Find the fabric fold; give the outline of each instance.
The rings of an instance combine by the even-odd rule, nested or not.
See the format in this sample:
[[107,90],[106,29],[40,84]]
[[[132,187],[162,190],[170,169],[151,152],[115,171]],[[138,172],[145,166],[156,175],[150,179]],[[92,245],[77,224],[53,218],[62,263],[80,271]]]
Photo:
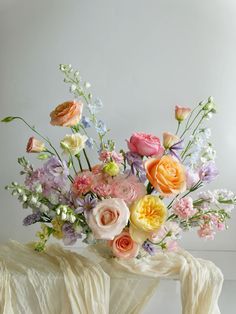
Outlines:
[[147,256],[140,259],[123,259],[111,258],[109,249],[102,245],[91,246],[80,252],[69,251],[58,245],[53,244],[48,246],[46,252],[40,253],[34,251],[30,245],[23,245],[12,241],[0,247],[0,313],[5,314],[90,314],[139,314],[155,291],[161,278],[167,278],[180,280],[181,288],[182,314],[220,314],[218,299],[223,285],[223,276],[221,272],[212,262],[193,257],[190,253],[180,250],[176,252],[160,253],[155,256]]

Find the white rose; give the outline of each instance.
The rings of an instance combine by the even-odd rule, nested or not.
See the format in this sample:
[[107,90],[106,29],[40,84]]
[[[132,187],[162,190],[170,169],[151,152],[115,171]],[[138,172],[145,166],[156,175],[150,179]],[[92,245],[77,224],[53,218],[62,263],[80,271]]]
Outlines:
[[77,133],[76,134],[66,135],[64,138],[60,143],[63,150],[66,154],[76,155],[77,154],[85,147],[85,143],[87,139],[87,136]]
[[95,238],[98,239],[113,240],[116,235],[120,234],[128,222],[130,214],[129,209],[123,199],[116,198],[112,198],[110,199],[106,199],[99,202],[96,207],[91,210],[92,211],[87,211],[87,222],[92,231]]

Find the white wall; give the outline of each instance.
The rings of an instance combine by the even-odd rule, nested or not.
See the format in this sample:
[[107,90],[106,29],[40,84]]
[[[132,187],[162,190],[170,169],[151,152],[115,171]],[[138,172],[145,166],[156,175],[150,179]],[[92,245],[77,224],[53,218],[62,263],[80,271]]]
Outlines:
[[[236,170],[235,156],[236,152],[235,133],[236,135],[235,106],[236,92],[235,88],[236,74],[236,2],[232,0],[150,0],[108,1],[56,0],[0,0],[0,116],[13,115],[22,115],[54,140],[61,138],[64,131],[49,126],[49,112],[57,104],[70,98],[67,87],[62,81],[62,76],[57,69],[59,63],[70,63],[79,68],[83,76],[91,82],[93,87],[93,94],[102,97],[105,106],[103,114],[111,129],[113,137],[117,138],[118,146],[125,145],[124,140],[135,130],[150,131],[160,135],[163,130],[174,130],[173,107],[176,103],[189,105],[193,105],[210,95],[214,95],[219,112],[210,123],[218,156],[217,162],[221,175],[211,187],[226,187],[232,190],[236,190],[235,178]],[[25,214],[16,201],[3,189],[4,185],[13,180],[19,180],[16,157],[24,154],[25,144],[31,133],[19,123],[0,126],[1,159],[0,170],[0,196],[1,202],[0,243],[12,238],[23,242],[33,238],[35,228],[24,228],[20,225]],[[186,249],[209,251],[236,251],[236,216],[234,212],[229,231],[218,234],[214,242],[201,242],[194,233],[186,234],[183,244]]]

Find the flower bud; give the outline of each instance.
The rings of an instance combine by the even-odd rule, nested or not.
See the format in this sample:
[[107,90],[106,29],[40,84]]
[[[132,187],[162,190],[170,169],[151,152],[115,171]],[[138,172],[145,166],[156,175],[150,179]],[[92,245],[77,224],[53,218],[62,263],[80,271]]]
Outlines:
[[104,165],[103,169],[103,173],[104,172],[110,176],[114,176],[118,175],[118,174],[120,171],[118,164],[113,161],[111,162],[110,162]]
[[191,111],[191,108],[186,107],[182,107],[177,105],[175,107],[175,117],[177,121],[181,122],[185,120],[187,118]]
[[29,137],[31,138],[29,139],[27,144],[26,151],[29,153],[39,153],[45,151],[45,145],[42,141],[38,140],[33,137]]
[[164,132],[163,135],[163,145],[165,149],[169,149],[170,148],[180,140],[179,137],[168,132]]

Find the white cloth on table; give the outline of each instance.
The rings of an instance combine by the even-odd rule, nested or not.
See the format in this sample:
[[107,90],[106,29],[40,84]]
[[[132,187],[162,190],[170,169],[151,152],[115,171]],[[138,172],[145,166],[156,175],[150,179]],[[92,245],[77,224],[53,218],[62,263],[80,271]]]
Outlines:
[[83,255],[67,250],[60,246],[54,244],[48,246],[46,252],[40,253],[33,251],[30,245],[24,245],[12,241],[0,247],[0,314],[109,314],[136,314],[140,312],[153,294],[158,284],[160,278],[166,278],[179,279],[181,284],[182,308],[182,314],[219,314],[218,301],[223,281],[222,273],[212,262],[196,258],[184,250],[157,255],[153,257],[149,256],[142,259],[135,259],[125,260],[113,258],[109,258],[109,254],[105,247],[97,245],[86,249]]

